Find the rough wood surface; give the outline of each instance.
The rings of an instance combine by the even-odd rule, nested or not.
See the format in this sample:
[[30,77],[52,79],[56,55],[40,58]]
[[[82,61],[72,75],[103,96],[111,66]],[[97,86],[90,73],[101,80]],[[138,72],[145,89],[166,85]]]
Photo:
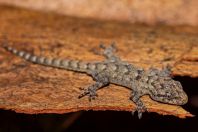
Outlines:
[[157,24],[180,25],[191,25],[198,26],[198,13],[197,9],[198,5],[198,0],[0,0],[0,3],[33,9],[45,11],[51,11],[62,14],[81,17],[86,17],[100,19],[105,20],[109,20],[126,21],[134,23],[134,22],[138,22],[150,24]]
[[[82,19],[60,16],[52,14],[42,13],[26,10],[7,7],[0,7],[0,44],[7,42],[18,49],[27,50],[25,51],[33,52],[38,55],[43,55],[52,57],[68,58],[89,61],[99,61],[105,59],[101,56],[94,54],[94,50],[99,50],[98,45],[101,41],[108,44],[114,41],[117,43],[118,50],[117,54],[123,59],[138,66],[146,68],[153,67],[161,68],[167,64],[174,66],[173,75],[186,75],[194,77],[198,77],[197,68],[197,54],[196,50],[198,45],[198,32],[197,27],[150,27],[142,25],[133,25],[125,23],[95,21],[90,19]],[[129,90],[119,86],[112,85],[98,91],[99,96],[96,100],[89,102],[87,97],[80,99],[77,98],[81,92],[79,89],[87,86],[93,82],[92,78],[84,74],[42,66],[30,63],[11,54],[0,48],[0,108],[5,109],[11,109],[17,112],[30,113],[65,113],[83,110],[115,110],[130,111],[135,109],[135,104],[128,100],[130,92]],[[156,112],[165,115],[172,115],[184,118],[192,115],[181,107],[155,102],[145,95],[142,99],[148,108],[148,112]],[[190,70],[189,66],[192,66]]]

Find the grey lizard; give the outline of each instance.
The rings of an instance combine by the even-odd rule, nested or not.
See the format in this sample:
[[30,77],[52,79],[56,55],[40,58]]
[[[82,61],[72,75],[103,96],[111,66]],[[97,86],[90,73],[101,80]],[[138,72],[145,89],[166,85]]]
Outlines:
[[[41,56],[37,56],[30,53],[24,51],[20,51],[16,49],[6,45],[4,45],[4,48],[9,51],[16,55],[21,57],[28,61],[38,64],[74,71],[78,72],[82,72],[87,74],[91,76],[96,82],[85,89],[79,96],[79,99],[88,94],[89,100],[97,98],[97,90],[110,84],[110,83],[122,86],[127,88],[131,90],[131,95],[129,99],[135,103],[137,107],[135,108],[138,113],[138,117],[140,118],[142,117],[142,113],[146,111],[146,108],[140,98],[144,95],[149,95],[153,100],[164,103],[178,105],[182,105],[187,104],[188,98],[181,85],[180,82],[176,81],[171,78],[171,73],[169,68],[165,68],[162,70],[152,68],[145,70],[123,61],[117,56],[114,54],[115,50],[115,46],[113,44],[108,47],[101,46],[105,51],[101,54],[106,57],[106,60],[101,62],[86,62],[74,60],[61,59],[51,58]],[[134,113],[135,111],[131,112]]]

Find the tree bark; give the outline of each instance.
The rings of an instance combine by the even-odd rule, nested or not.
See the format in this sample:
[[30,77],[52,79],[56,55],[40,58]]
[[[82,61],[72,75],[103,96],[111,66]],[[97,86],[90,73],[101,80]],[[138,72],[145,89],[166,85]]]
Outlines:
[[[197,53],[198,43],[198,31],[196,27],[180,26],[171,27],[161,26],[157,26],[151,27],[139,24],[132,24],[126,23],[97,21],[90,19],[83,19],[71,17],[67,17],[50,13],[43,13],[10,7],[0,6],[0,19],[1,23],[0,30],[0,45],[7,43],[18,49],[28,51],[38,55],[42,55],[50,57],[54,57],[74,59],[85,61],[101,61],[105,58],[94,53],[95,51],[99,50],[99,43],[104,42],[107,46],[112,42],[116,42],[116,46],[118,50],[117,54],[122,59],[132,64],[146,69],[150,67],[161,68],[169,63],[173,68],[173,75],[184,76],[198,77],[197,63],[198,57]],[[135,104],[129,100],[130,90],[120,86],[111,85],[98,91],[98,99],[89,102],[87,97],[78,100],[78,95],[82,92],[79,88],[85,88],[94,82],[91,77],[85,74],[69,71],[33,64],[13,55],[0,47],[0,108],[5,109],[10,109],[19,112],[34,114],[35,113],[65,113],[83,110],[107,110],[130,111],[135,109]],[[156,112],[165,115],[173,115],[182,118],[193,116],[180,106],[169,105],[153,101],[147,96],[143,96],[142,99],[148,109],[148,112]]]

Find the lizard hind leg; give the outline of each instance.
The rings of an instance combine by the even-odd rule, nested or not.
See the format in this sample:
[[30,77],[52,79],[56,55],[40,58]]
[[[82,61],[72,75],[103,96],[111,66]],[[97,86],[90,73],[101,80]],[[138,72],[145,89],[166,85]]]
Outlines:
[[116,49],[115,42],[113,42],[109,47],[105,47],[103,43],[100,44],[100,48],[104,49],[103,53],[102,54],[107,60],[107,62],[116,62],[121,61],[119,57],[115,55]]
[[141,119],[142,117],[142,113],[146,111],[146,108],[142,101],[141,102],[140,97],[143,96],[138,93],[139,92],[134,91],[131,95],[130,100],[132,100],[136,105],[136,110],[132,111],[132,115],[134,115],[134,112],[137,111],[138,113],[138,118]]

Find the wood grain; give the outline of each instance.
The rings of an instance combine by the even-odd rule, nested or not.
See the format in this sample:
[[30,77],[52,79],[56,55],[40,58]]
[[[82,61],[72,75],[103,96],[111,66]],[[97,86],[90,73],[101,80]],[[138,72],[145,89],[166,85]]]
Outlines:
[[[7,43],[18,49],[32,52],[38,55],[42,55],[51,57],[55,57],[75,59],[87,61],[100,61],[105,58],[94,53],[98,48],[98,43],[103,42],[107,45],[115,40],[118,50],[117,54],[124,60],[146,69],[152,66],[153,67],[161,68],[168,64],[174,66],[173,75],[187,75],[193,77],[198,77],[198,73],[194,72],[192,68],[197,69],[196,62],[197,55],[195,49],[197,48],[198,40],[197,36],[198,32],[196,27],[173,27],[159,26],[151,27],[143,25],[124,23],[109,21],[106,22],[89,19],[81,19],[73,17],[67,17],[50,13],[43,13],[10,7],[0,6],[0,19],[1,23],[0,30],[0,44]],[[98,91],[99,96],[96,100],[89,102],[87,97],[80,99],[77,98],[81,92],[80,88],[84,88],[93,83],[92,78],[84,74],[32,64],[9,53],[0,47],[0,108],[5,109],[10,109],[18,112],[34,114],[35,113],[65,113],[83,110],[106,110],[129,111],[134,110],[135,106],[133,102],[129,101],[129,90],[119,86],[111,85]],[[148,112],[156,112],[165,115],[173,115],[181,118],[192,117],[192,115],[179,106],[164,104],[153,101],[147,95],[142,98],[148,108]],[[189,65],[196,65],[190,69]],[[194,59],[188,59],[192,57]]]

